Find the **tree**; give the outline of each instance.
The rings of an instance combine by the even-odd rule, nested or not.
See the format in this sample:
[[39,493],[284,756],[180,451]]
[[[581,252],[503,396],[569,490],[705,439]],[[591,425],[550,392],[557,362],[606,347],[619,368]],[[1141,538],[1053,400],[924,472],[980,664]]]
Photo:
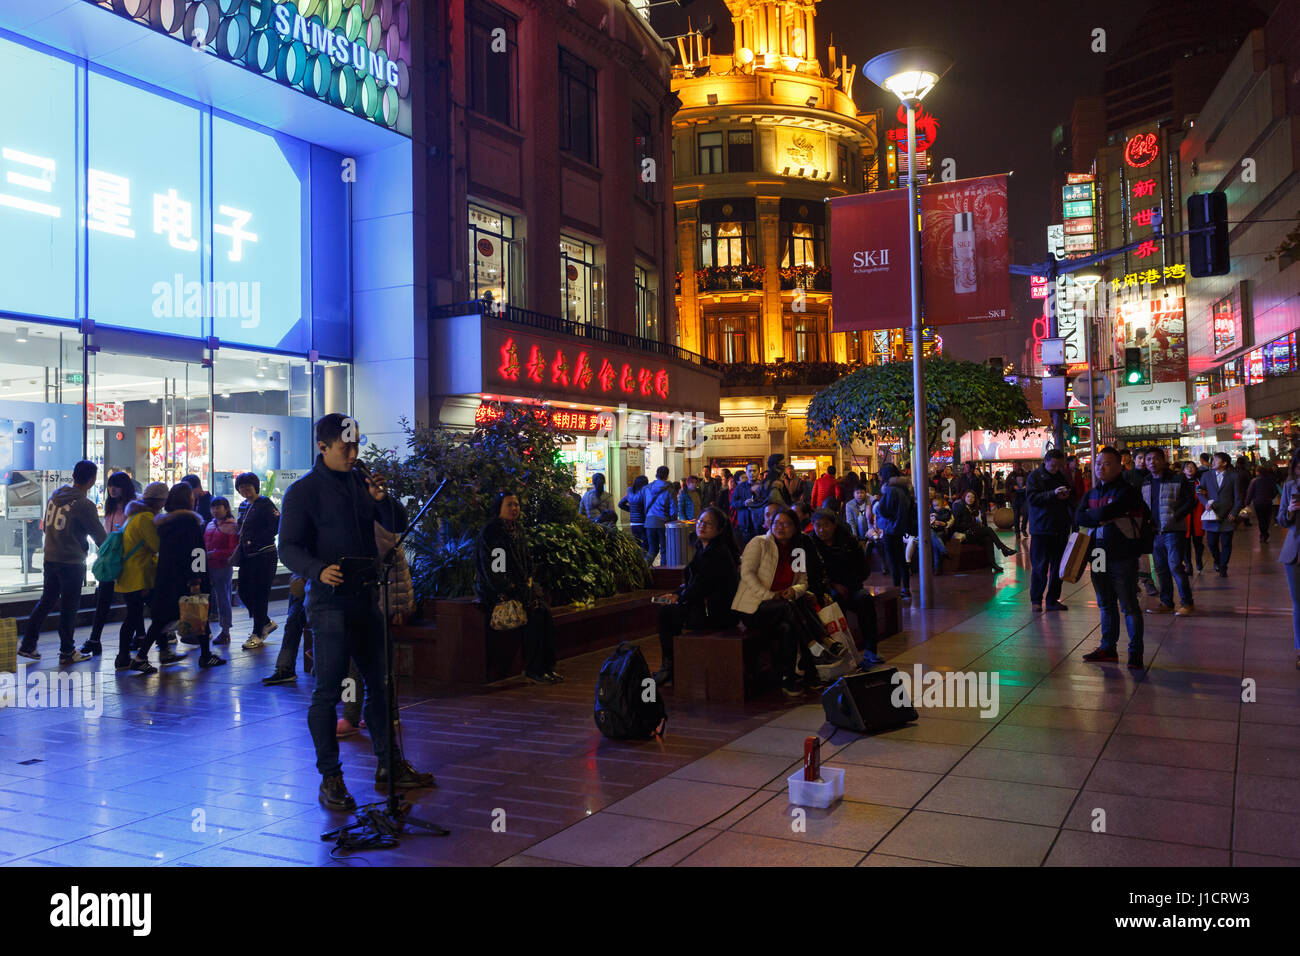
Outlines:
[[[841,378],[812,397],[807,410],[807,432],[831,434],[844,447],[857,440],[868,444],[885,439],[900,441],[910,457],[913,410],[912,362],[896,362],[863,367]],[[935,358],[925,360],[926,424],[928,450],[931,454],[948,439],[954,440],[970,428],[1000,432],[1026,431],[1039,426],[1022,389],[1005,381],[1000,371],[984,364]]]

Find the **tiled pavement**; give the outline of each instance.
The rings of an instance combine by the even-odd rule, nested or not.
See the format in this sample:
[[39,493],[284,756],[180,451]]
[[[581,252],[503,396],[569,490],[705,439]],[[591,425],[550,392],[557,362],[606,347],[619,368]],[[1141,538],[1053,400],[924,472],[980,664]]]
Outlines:
[[[603,653],[563,662],[569,682],[554,688],[505,684],[476,693],[403,699],[406,748],[416,765],[436,771],[440,786],[416,801],[418,815],[449,826],[450,838],[414,837],[368,859],[381,864],[554,866],[559,865],[1272,865],[1300,864],[1300,673],[1295,670],[1285,583],[1272,551],[1260,552],[1253,530],[1241,531],[1227,580],[1209,573],[1196,578],[1197,617],[1146,616],[1147,673],[1082,663],[1078,655],[1096,645],[1097,620],[1086,578],[1066,591],[1067,614],[1033,616],[1027,608],[1027,548],[1007,564],[1015,573],[939,577],[939,609],[906,613],[907,631],[881,645],[892,666],[999,672],[999,712],[987,720],[975,709],[923,709],[915,725],[866,739],[840,729],[823,748],[827,764],[847,769],[845,801],[829,810],[808,810],[798,830],[784,789],[809,733],[832,734],[815,699],[790,704],[779,696],[740,707],[669,702],[669,734],[662,742],[618,743],[602,739],[591,720],[592,688]],[[331,861],[318,833],[344,819],[324,812],[315,801],[318,780],[303,715],[311,686],[264,688],[277,646],[258,652],[230,649],[231,666],[200,674],[190,662],[150,678],[104,670],[104,716],[88,720],[69,708],[0,711],[0,860],[7,865],[298,865]],[[372,799],[373,759],[363,736],[341,743],[350,786],[358,799]],[[642,641],[652,667],[657,664],[657,640]],[[42,637],[48,671],[57,639]],[[1253,682],[1255,702],[1242,703],[1245,679]]]

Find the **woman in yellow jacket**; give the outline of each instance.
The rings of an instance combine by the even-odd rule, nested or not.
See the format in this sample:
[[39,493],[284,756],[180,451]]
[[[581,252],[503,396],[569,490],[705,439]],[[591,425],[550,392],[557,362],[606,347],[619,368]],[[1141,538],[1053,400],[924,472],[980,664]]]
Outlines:
[[115,585],[115,593],[123,597],[126,607],[126,615],[121,628],[119,651],[115,660],[115,670],[135,669],[147,674],[157,671],[148,661],[136,662],[132,660],[130,641],[135,634],[144,632],[144,607],[155,580],[160,543],[153,517],[162,509],[169,489],[163,482],[153,482],[145,488],[142,499],[128,503],[126,510],[127,523],[123,529],[123,567]]

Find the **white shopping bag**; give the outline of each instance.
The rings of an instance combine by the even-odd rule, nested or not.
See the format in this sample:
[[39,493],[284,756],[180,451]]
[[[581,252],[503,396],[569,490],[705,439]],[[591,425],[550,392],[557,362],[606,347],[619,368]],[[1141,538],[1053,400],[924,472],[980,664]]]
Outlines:
[[816,664],[818,677],[823,680],[833,680],[856,671],[859,656],[845,615],[835,602],[830,602],[819,610],[818,615],[827,632],[827,643],[831,644],[830,650],[833,655],[826,664]]

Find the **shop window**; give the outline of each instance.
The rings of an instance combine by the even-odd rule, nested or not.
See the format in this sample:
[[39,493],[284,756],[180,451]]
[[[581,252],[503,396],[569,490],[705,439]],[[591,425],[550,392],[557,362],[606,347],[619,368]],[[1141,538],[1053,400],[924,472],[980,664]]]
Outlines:
[[698,175],[705,175],[714,174],[723,172],[722,148],[722,132],[717,132],[698,133]]
[[477,0],[467,5],[467,77],[469,108],[481,114],[511,127],[517,126],[517,72],[518,68],[517,19],[492,4]]
[[752,130],[734,130],[727,133],[728,146],[728,169],[732,172],[746,172],[754,170],[754,146],[753,139],[754,135]]
[[559,59],[560,149],[590,164],[598,165],[597,142],[597,101],[596,70],[561,47]]
[[563,317],[571,321],[598,326],[604,326],[603,301],[603,269],[596,263],[596,247],[580,239],[562,235],[560,243],[561,263],[561,287],[563,303]]
[[663,333],[658,315],[658,299],[653,277],[653,273],[639,265],[634,265],[634,279],[635,301],[637,312],[637,334],[643,338],[659,341],[663,341]]
[[469,242],[469,273],[471,299],[489,299],[497,309],[512,302],[511,290],[516,254],[515,219],[509,214],[474,203],[468,203]]
[[0,319],[0,437],[0,584],[0,592],[41,586],[43,570],[41,521],[48,499],[69,476],[72,465],[82,457],[82,369],[81,336],[73,329]]

